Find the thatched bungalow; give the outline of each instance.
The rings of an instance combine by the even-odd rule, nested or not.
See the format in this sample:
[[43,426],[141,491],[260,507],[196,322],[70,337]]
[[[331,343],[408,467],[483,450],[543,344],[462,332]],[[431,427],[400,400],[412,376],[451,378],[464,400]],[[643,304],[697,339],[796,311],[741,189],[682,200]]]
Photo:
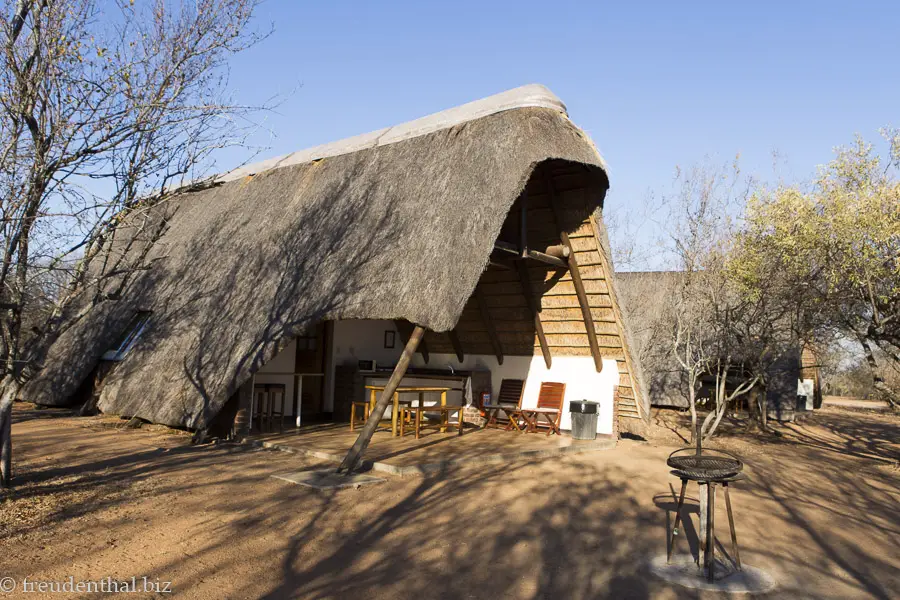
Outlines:
[[[159,225],[163,231],[148,252],[152,267],[135,278],[119,299],[101,304],[54,342],[42,371],[24,388],[24,399],[46,405],[71,405],[94,393],[101,411],[201,430],[230,424],[239,407],[246,404],[252,381],[285,383],[290,416],[299,404],[302,417],[346,419],[351,401],[361,397],[363,384],[389,377],[415,324],[427,330],[406,376],[458,380],[457,400],[473,403],[481,391],[496,392],[503,377],[526,379],[524,406],[534,403],[542,380],[567,382],[566,399],[592,399],[602,402],[601,432],[641,429],[649,410],[618,304],[601,212],[609,181],[605,163],[588,137],[568,119],[564,104],[545,87],[529,85],[390,128],[268,160],[220,176],[207,189],[185,191],[131,225],[137,237]],[[102,385],[96,386],[98,365],[106,364]]]
[[[674,327],[673,315],[667,308],[680,281],[680,273],[676,271],[648,271],[644,272],[618,272],[616,276],[621,294],[621,303],[629,323],[634,324],[632,350],[640,359],[646,378],[646,393],[652,407],[688,408],[687,378],[671,351],[671,333]],[[799,344],[772,366],[767,389],[754,389],[749,395],[765,392],[771,418],[791,419],[795,412],[812,410],[821,406],[822,394],[817,355],[810,344]],[[713,376],[704,377],[699,395],[700,400],[709,398],[716,383]],[[744,405],[748,399],[745,395],[738,401]]]

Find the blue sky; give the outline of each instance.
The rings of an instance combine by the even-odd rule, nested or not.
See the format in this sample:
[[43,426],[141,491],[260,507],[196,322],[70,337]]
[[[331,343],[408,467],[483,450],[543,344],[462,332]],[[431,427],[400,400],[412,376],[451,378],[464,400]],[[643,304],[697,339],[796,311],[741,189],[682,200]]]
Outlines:
[[[627,213],[651,190],[661,194],[670,189],[676,165],[688,166],[708,158],[726,163],[740,153],[744,171],[772,180],[773,151],[780,155],[779,175],[790,180],[808,180],[817,165],[830,160],[832,146],[850,142],[856,131],[874,140],[881,125],[900,125],[900,3],[894,2],[491,2],[311,2],[268,0],[258,10],[260,28],[272,22],[276,30],[268,39],[234,60],[230,80],[238,102],[258,103],[277,93],[287,97],[265,123],[277,136],[259,135],[254,142],[270,147],[262,154],[271,156],[391,125],[528,83],[543,83],[563,99],[574,122],[590,134],[611,166],[611,187],[606,211]],[[229,168],[243,157],[233,153],[222,157],[220,167]]]

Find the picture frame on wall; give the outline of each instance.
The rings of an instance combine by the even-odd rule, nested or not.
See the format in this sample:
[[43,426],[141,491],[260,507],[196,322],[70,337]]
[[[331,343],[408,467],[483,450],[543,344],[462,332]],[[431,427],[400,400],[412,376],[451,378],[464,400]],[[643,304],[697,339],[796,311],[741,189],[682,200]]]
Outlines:
[[385,330],[384,335],[384,348],[391,349],[395,347],[396,336],[396,332],[392,330]]

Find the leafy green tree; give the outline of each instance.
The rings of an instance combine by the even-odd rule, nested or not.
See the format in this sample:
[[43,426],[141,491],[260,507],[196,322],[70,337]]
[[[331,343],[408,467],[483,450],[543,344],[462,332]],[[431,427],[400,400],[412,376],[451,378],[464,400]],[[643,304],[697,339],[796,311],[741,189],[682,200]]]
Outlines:
[[745,224],[736,247],[732,270],[747,294],[769,294],[769,275],[776,272],[795,305],[800,328],[819,338],[847,337],[858,342],[874,378],[875,389],[894,405],[898,404],[898,390],[885,382],[883,360],[892,368],[900,368],[900,182],[897,177],[900,166],[900,131],[883,130],[890,149],[886,158],[879,155],[873,145],[858,137],[853,145],[837,149],[834,160],[822,168],[811,188],[785,186],[758,191],[749,199]]

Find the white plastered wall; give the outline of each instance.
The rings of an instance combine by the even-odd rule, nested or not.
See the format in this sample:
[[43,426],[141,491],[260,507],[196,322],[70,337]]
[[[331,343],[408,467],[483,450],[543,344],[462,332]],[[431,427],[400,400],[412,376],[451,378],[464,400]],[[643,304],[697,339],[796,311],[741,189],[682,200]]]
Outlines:
[[294,378],[290,375],[274,375],[271,373],[293,373],[295,366],[295,355],[296,341],[291,341],[285,348],[257,371],[255,378],[255,383],[260,384],[273,383],[286,385],[285,410],[285,415],[294,415],[293,405],[294,391]]

